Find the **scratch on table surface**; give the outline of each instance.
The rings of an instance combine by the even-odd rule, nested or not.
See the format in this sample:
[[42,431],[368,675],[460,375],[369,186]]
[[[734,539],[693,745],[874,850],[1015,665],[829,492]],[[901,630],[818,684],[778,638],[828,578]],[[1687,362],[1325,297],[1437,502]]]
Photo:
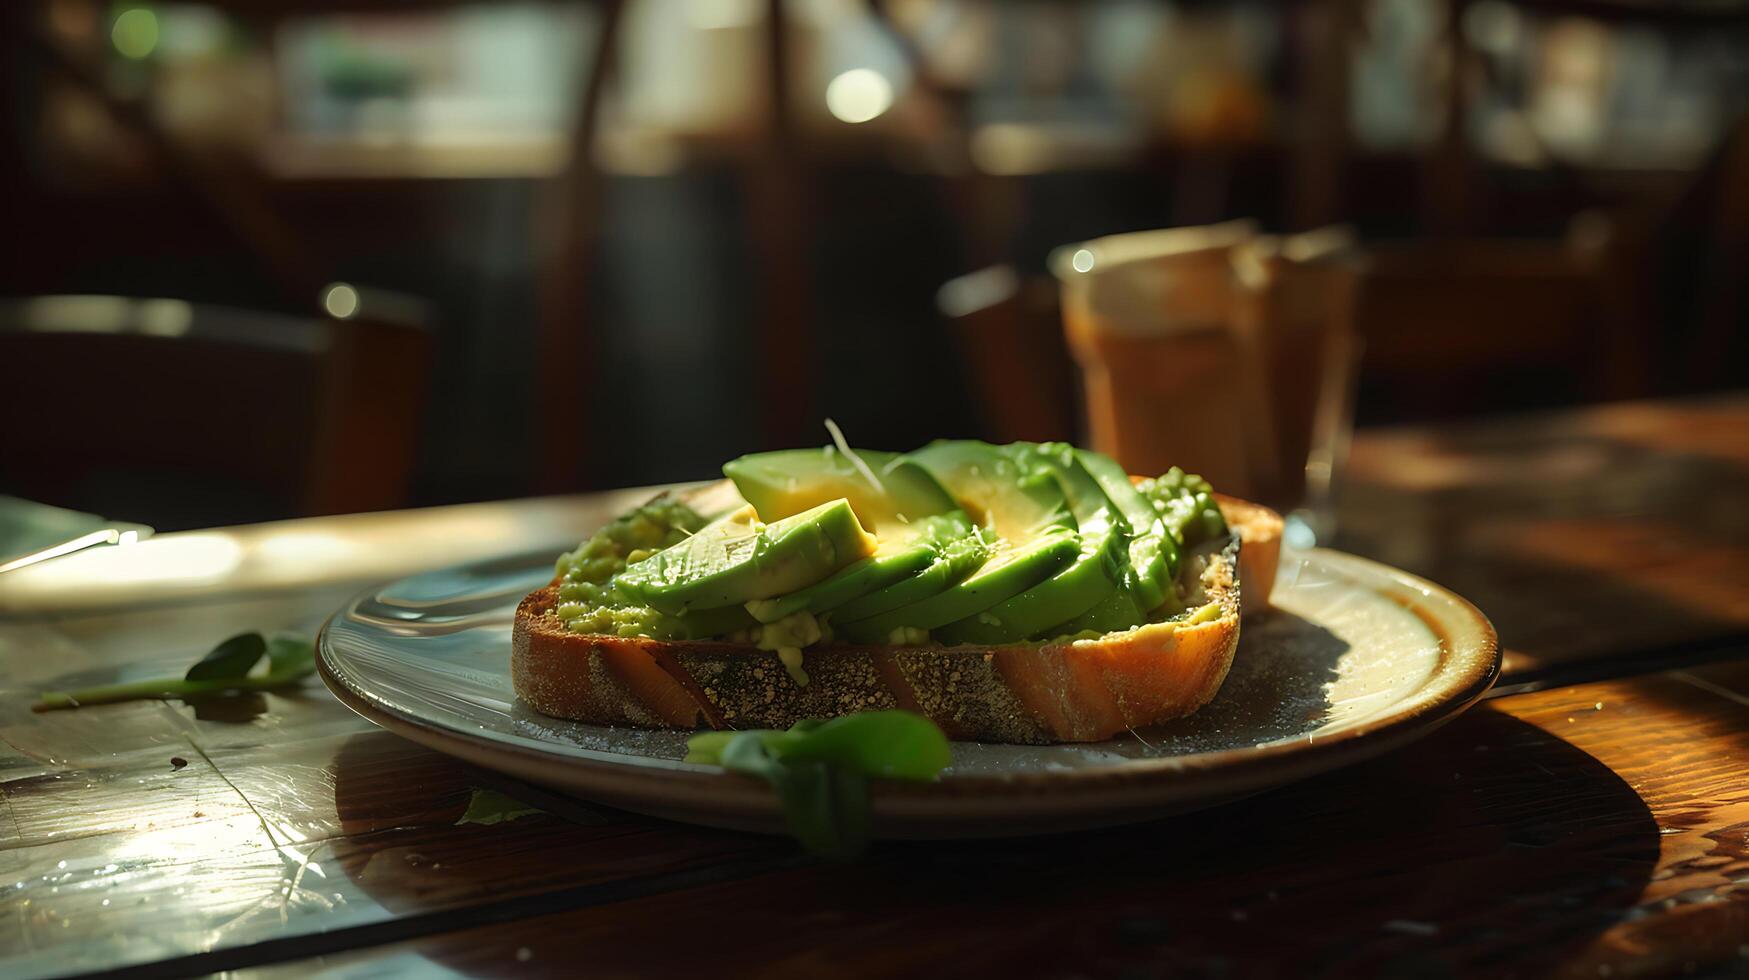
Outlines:
[[[260,824],[269,848],[277,854],[284,853],[267,820],[248,797],[217,765],[191,731],[184,736],[192,748],[245,805]],[[267,902],[268,896],[263,897],[211,930],[213,936],[221,936]],[[286,909],[282,899],[281,914],[285,915]],[[290,894],[282,891],[282,897]]]
[[1749,706],[1749,697],[1705,679],[1684,671],[1672,671],[1673,676],[1690,684],[1744,706]]
[[241,799],[260,824],[268,846],[277,849],[278,843],[267,820],[248,797],[217,765],[197,739],[190,735],[186,738],[193,749],[206,763],[227,787]]
[[6,815],[9,824],[5,837],[0,839],[0,849],[8,848],[14,845],[10,842],[18,842],[23,836],[22,826],[17,817],[11,796],[5,784],[0,784],[0,802],[4,802]]
[[[300,891],[302,881],[307,870],[311,867],[313,858],[317,852],[331,844],[335,838],[326,838],[312,843],[305,854],[301,858],[298,869],[288,886],[281,890],[280,919],[282,924],[289,922],[289,909],[292,897]],[[297,852],[289,847],[276,848],[283,853],[289,853],[297,857]],[[317,873],[325,875],[320,869],[320,865],[316,865]]]

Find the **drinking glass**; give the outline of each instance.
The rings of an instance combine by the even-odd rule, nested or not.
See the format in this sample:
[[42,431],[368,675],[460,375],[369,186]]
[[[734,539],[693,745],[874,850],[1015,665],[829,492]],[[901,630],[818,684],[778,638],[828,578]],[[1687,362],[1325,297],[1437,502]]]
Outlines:
[[1050,259],[1060,285],[1065,335],[1080,370],[1090,444],[1120,461],[1133,473],[1157,474],[1174,465],[1206,477],[1220,491],[1261,501],[1298,515],[1299,535],[1322,537],[1333,531],[1330,510],[1333,482],[1351,430],[1355,354],[1350,315],[1356,266],[1352,236],[1341,228],[1288,237],[1258,235],[1252,223],[1242,222],[1116,235],[1059,248]]

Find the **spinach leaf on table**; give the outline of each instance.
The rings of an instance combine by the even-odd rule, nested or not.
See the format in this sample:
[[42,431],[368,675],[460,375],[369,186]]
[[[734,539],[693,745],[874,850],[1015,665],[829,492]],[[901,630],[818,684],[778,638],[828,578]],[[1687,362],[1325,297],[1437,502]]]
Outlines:
[[[302,634],[283,632],[268,634],[249,632],[225,639],[179,678],[162,678],[103,685],[71,691],[46,691],[32,709],[39,712],[142,699],[188,699],[285,687],[301,680],[315,670],[313,642]],[[266,670],[255,670],[265,656]]]

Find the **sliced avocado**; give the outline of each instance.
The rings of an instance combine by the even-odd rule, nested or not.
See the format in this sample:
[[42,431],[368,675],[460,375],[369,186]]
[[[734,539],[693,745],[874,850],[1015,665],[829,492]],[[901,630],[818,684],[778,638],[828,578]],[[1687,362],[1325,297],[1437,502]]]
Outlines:
[[[973,532],[970,520],[941,485],[920,465],[895,453],[867,450],[842,451],[830,446],[817,449],[778,451],[744,456],[725,465],[724,470],[743,495],[766,519],[778,519],[827,499],[847,498],[863,523],[875,531],[881,545],[875,554],[799,592],[748,604],[749,611],[763,622],[772,622],[803,611],[821,614],[924,572],[937,563],[946,544]],[[933,576],[912,587],[917,590],[955,569],[950,561]],[[952,582],[940,580],[935,588],[944,588]]]
[[1028,542],[1049,527],[1076,528],[1077,524],[1062,490],[1047,470],[1023,467],[1004,448],[973,440],[937,441],[907,455],[931,474],[974,519],[1013,544]]
[[1075,448],[1072,453],[1091,476],[1133,529],[1143,529],[1158,520],[1158,516],[1150,502],[1139,492],[1122,466],[1109,456],[1099,453]]
[[[1182,612],[1183,606],[1175,581],[1183,565],[1181,555],[1186,541],[1193,543],[1225,531],[1225,527],[1207,482],[1175,468],[1160,477],[1134,484],[1119,465],[1100,454],[1076,451],[1087,468],[1128,515],[1143,516],[1135,498],[1157,517],[1159,528],[1130,542],[1131,572],[1137,576],[1130,595],[1116,595],[1072,619],[1038,634],[1042,638],[1071,635],[1085,631],[1108,633]],[[1157,546],[1170,572],[1157,603],[1144,597],[1150,550]]]
[[762,623],[774,622],[799,612],[824,614],[879,589],[896,584],[923,572],[941,557],[944,549],[952,542],[978,533],[964,512],[956,508],[952,512],[925,518],[910,525],[914,536],[908,540],[883,540],[874,555],[841,569],[826,579],[800,590],[772,599],[756,600],[747,604],[747,611]]
[[966,579],[984,565],[990,554],[990,547],[982,531],[972,527],[964,535],[942,543],[930,564],[914,575],[868,593],[845,603],[833,612],[833,622],[849,622],[888,612],[931,597]]
[[[1033,638],[1046,639],[1072,635],[1087,631],[1103,634],[1126,630],[1150,620],[1148,612],[1140,608],[1134,592],[1117,590],[1108,597],[1070,620],[1038,631]],[[1175,591],[1170,602],[1177,606]]]
[[887,643],[894,632],[903,628],[932,629],[970,617],[1023,592],[1047,578],[1073,559],[1079,549],[1079,535],[1064,527],[1049,527],[1026,541],[1001,550],[973,574],[930,597],[857,621],[834,620],[834,629],[847,640],[860,643]]
[[[1047,471],[1025,468],[1003,449],[983,442],[939,440],[908,456],[945,487],[956,503],[987,528],[995,554],[983,568],[963,561],[958,568],[939,563],[918,576],[861,597],[839,609],[832,622],[841,635],[858,642],[885,642],[894,629],[908,625],[926,629],[972,615],[1047,578],[1066,558],[1057,557],[1062,543],[1055,539],[1075,527],[1075,519],[1062,492]],[[1043,548],[1031,548],[1033,542],[1050,535],[1053,543]]]
[[744,507],[710,524],[682,542],[628,566],[613,579],[613,585],[632,600],[672,615],[780,596],[812,585],[839,569],[874,553],[876,540],[864,531],[848,501],[840,498],[771,524],[760,524],[753,506]]
[[981,611],[933,630],[936,641],[950,645],[970,643],[1009,643],[1030,638],[1051,627],[1117,597],[1136,615],[1126,626],[1142,621],[1133,599],[1124,592],[1124,539],[1120,533],[1108,531],[1092,535],[1082,534],[1080,552],[1066,566],[1021,593]]
[[877,553],[843,568],[815,584],[779,597],[751,601],[745,604],[746,611],[759,623],[773,623],[801,612],[822,613],[878,589],[918,574],[935,560],[938,551],[929,544],[915,544],[887,553]]
[[[1075,455],[1085,469],[1091,474],[1124,517],[1132,533],[1128,548],[1128,588],[1104,599],[1073,618],[1038,632],[1032,637],[1041,639],[1087,632],[1108,633],[1127,629],[1182,609],[1175,581],[1182,564],[1180,540],[1168,523],[1168,517],[1131,479],[1120,464],[1103,454],[1077,449]],[[1189,507],[1188,501],[1177,513]]]
[[1154,506],[1136,487],[1123,467],[1110,457],[1099,453],[1076,449],[1074,453],[1078,461],[1097,482],[1128,524],[1130,537],[1130,565],[1135,574],[1137,600],[1147,611],[1156,608],[1173,592],[1172,585],[1181,563],[1181,555],[1176,540],[1167,530]]
[[668,618],[677,639],[695,640],[721,636],[756,625],[755,620],[743,606],[728,605],[719,608],[699,610]]
[[[1067,526],[1080,527],[1077,554],[1014,594],[1001,598],[971,579],[933,599],[905,625],[941,630],[937,638],[948,643],[1016,641],[1080,613],[1122,587],[1124,580],[1123,528],[1099,484],[1077,463],[1068,445],[1019,443],[999,447],[977,442],[937,442],[915,454],[968,508],[982,505],[990,526],[1005,534],[1012,548],[1023,549],[1044,535]],[[939,609],[962,611],[959,619],[938,623]],[[887,618],[903,619],[902,611],[896,611]],[[1060,515],[1066,506],[1070,519],[1064,522]]]
[[857,449],[853,460],[833,446],[817,449],[788,450],[747,455],[725,464],[723,470],[764,521],[777,521],[834,499],[847,498],[860,520],[884,542],[906,540],[916,537],[915,525],[924,518],[957,510],[958,506],[944,488],[922,467],[896,453]]
[[1097,532],[1109,528],[1125,529],[1128,525],[1122,516],[1116,513],[1112,502],[1100,484],[1078,459],[1073,448],[1065,443],[1037,443],[1017,442],[1001,448],[1026,472],[1049,474],[1061,490],[1079,529],[1084,534],[1089,531]]
[[1079,615],[1132,583],[1127,561],[1127,524],[1114,510],[1109,497],[1075,457],[1073,448],[1063,443],[1036,444],[1020,442],[1002,448],[1024,471],[1049,473],[1062,490],[1080,529],[1080,551],[1069,564],[1020,594],[939,629],[936,638],[945,643],[1003,643],[1024,640],[1053,625]]

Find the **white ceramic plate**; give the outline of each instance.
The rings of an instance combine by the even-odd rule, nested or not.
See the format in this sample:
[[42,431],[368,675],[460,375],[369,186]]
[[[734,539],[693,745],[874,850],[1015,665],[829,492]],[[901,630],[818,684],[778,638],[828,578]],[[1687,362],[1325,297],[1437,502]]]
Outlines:
[[[876,835],[890,838],[949,838],[1044,833],[1139,821],[1223,802],[1366,758],[1419,737],[1474,703],[1494,681],[1501,664],[1495,634],[1487,620],[1465,600],[1427,581],[1367,560],[1329,550],[1284,554],[1271,611],[1245,619],[1233,668],[1216,699],[1191,718],[1107,742],[1039,747],[955,742],[952,767],[935,783],[880,783],[873,792]],[[553,550],[414,576],[362,594],[337,613],[322,630],[317,654],[324,682],[352,709],[391,731],[463,759],[612,806],[688,822],[769,832],[782,831],[782,816],[769,789],[755,780],[681,762],[686,733],[576,724],[539,715],[517,702],[509,676],[510,630],[516,603],[551,577]]]

